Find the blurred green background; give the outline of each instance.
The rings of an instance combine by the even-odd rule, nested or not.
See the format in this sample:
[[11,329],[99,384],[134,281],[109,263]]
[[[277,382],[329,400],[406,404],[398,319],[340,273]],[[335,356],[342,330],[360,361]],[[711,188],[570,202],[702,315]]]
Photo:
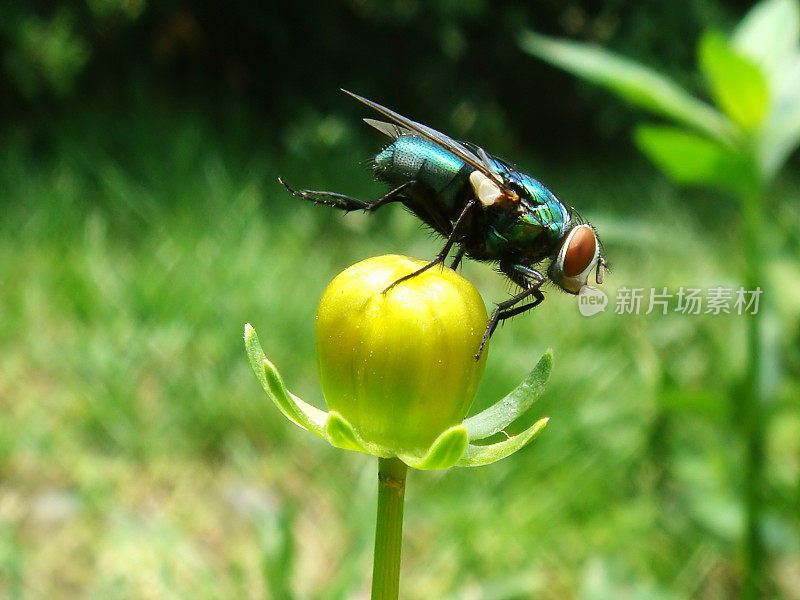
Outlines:
[[[344,86],[453,136],[470,140],[522,166],[598,227],[612,268],[604,287],[612,302],[605,314],[581,317],[574,299],[551,288],[546,303],[497,330],[476,407],[487,406],[515,387],[548,346],[556,353],[551,385],[529,417],[551,416],[550,424],[533,446],[487,468],[411,473],[408,489],[401,594],[408,599],[711,599],[740,597],[749,565],[759,564],[759,598],[800,598],[800,161],[793,155],[762,196],[765,255],[758,270],[765,293],[761,352],[752,357],[748,317],[736,315],[618,315],[612,310],[618,288],[740,287],[745,256],[739,207],[728,195],[703,188],[679,189],[637,152],[629,134],[642,113],[524,53],[518,42],[524,29],[600,44],[666,73],[693,93],[709,95],[695,67],[696,41],[708,27],[730,32],[751,3],[716,0],[647,3],[548,0],[527,5],[479,0],[305,2],[299,3],[70,0],[0,4],[0,596],[7,598],[367,598],[370,578],[376,469],[374,458],[335,449],[292,426],[266,400],[247,363],[241,336],[245,321],[257,327],[265,350],[296,394],[322,407],[312,345],[315,306],[329,280],[358,259],[391,252],[432,258],[441,244],[399,207],[347,216],[291,198],[276,180],[370,198],[383,192],[369,174],[369,159],[386,141],[360,121],[367,111],[337,90]],[[759,405],[758,484],[742,466],[754,456],[742,424],[741,390],[755,361],[770,391]],[[490,305],[512,289],[486,264],[462,267]],[[747,491],[757,487],[758,545],[746,543]]]

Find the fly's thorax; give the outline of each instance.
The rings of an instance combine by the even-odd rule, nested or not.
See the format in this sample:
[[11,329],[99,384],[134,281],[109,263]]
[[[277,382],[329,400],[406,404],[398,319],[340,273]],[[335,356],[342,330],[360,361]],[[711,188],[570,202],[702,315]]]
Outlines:
[[534,244],[538,246],[555,244],[562,236],[562,227],[560,221],[554,219],[552,209],[545,205],[527,207],[521,210],[518,216],[508,229],[508,237],[511,242],[521,245]]
[[488,252],[498,257],[512,255],[523,256],[527,259],[535,262],[549,256],[554,252],[563,236],[560,223],[551,219],[549,210],[544,206],[531,207],[521,204],[514,206],[494,206],[487,209],[487,220],[486,243]]

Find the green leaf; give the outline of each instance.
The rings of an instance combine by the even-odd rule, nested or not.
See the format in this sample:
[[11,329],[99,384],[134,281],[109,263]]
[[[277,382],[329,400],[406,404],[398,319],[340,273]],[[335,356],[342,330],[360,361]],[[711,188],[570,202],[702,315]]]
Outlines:
[[327,413],[303,401],[292,394],[287,390],[277,370],[265,356],[254,328],[249,323],[245,325],[244,335],[246,348],[251,367],[267,395],[281,412],[290,420],[299,426],[312,432],[325,439],[324,428],[327,417]]
[[586,44],[552,39],[527,31],[521,39],[522,48],[527,52],[589,81],[605,87],[624,99],[642,108],[688,125],[717,139],[730,141],[735,139],[736,133],[730,122],[713,107],[689,94],[673,81],[652,69],[598,47]]
[[454,466],[462,456],[468,444],[467,431],[463,424],[459,424],[444,431],[434,442],[424,457],[420,458],[404,454],[397,454],[399,458],[410,467],[422,470],[445,469]]
[[770,103],[768,83],[764,73],[755,61],[745,56],[733,47],[721,33],[714,31],[708,31],[702,36],[699,47],[699,63],[709,85],[711,94],[718,106],[734,121],[748,131],[755,131],[762,123],[767,115]]
[[464,421],[470,441],[486,438],[502,430],[526,412],[534,402],[544,391],[548,381],[552,367],[553,356],[552,351],[548,350],[523,382],[514,390],[498,402],[483,411]]
[[800,143],[800,4],[795,0],[766,0],[756,5],[743,19],[733,34],[733,44],[737,50],[760,65],[768,77],[771,94],[772,106],[769,116],[761,128],[757,150],[759,164],[765,179],[770,180]]
[[800,143],[800,51],[796,51],[776,72],[773,90],[774,95],[773,106],[768,122],[763,126],[759,142],[759,162],[765,178],[771,178],[783,165],[787,159]]
[[463,455],[455,465],[465,467],[473,467],[487,465],[507,457],[525,446],[538,435],[548,422],[550,418],[542,418],[521,433],[499,442],[485,446],[469,444]]
[[739,24],[733,34],[732,43],[740,53],[754,60],[771,76],[776,73],[795,49],[800,41],[800,6],[796,0],[764,0],[753,7]]
[[715,141],[681,128],[666,126],[643,125],[636,128],[635,141],[640,150],[669,177],[678,184],[709,186],[733,193],[738,196],[745,192],[751,191],[759,184],[754,166],[743,155]]

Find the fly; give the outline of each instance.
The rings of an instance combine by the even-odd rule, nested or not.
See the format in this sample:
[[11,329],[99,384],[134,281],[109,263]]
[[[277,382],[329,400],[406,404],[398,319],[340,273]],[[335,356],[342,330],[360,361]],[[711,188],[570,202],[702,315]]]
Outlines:
[[[393,188],[378,199],[364,201],[334,192],[291,189],[281,177],[279,181],[295,196],[345,211],[357,210],[372,211],[392,202],[400,202],[421,220],[446,239],[443,248],[433,260],[418,270],[397,280],[384,291],[444,261],[455,245],[456,251],[451,266],[454,270],[465,256],[474,260],[497,263],[500,270],[522,290],[497,305],[489,319],[476,359],[480,357],[488,340],[499,322],[532,309],[544,300],[541,286],[549,279],[564,291],[577,295],[585,287],[592,271],[597,284],[602,284],[606,264],[595,228],[581,220],[540,182],[505,161],[491,156],[478,146],[456,140],[347,90],[341,90],[387,118],[391,122],[363,119],[367,123],[394,140],[374,157],[373,166],[376,177]],[[546,271],[537,266],[547,262]]]

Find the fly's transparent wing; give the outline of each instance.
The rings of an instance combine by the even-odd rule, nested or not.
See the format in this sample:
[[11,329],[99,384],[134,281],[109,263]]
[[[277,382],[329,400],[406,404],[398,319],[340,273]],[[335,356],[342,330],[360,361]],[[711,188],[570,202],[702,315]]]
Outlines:
[[[342,88],[342,91],[390,119],[400,127],[401,135],[407,132],[419,135],[440,146],[453,154],[475,169],[487,176],[502,187],[503,181],[491,166],[481,158],[462,144],[443,134],[431,128],[411,120],[383,106]],[[377,121],[367,120],[368,123],[382,132],[393,137],[398,137],[395,131],[384,127],[387,124]],[[488,156],[484,151],[479,150],[484,156]]]
[[363,121],[374,128],[388,136],[395,139],[403,135],[411,135],[413,132],[398,125],[364,117]]
[[485,167],[490,171],[496,175],[499,180],[500,176],[495,167],[490,156],[481,147],[476,147],[477,153]]
[[[391,138],[396,139],[404,135],[413,135],[415,132],[400,126],[396,124],[369,118],[364,118],[363,121],[377,130]],[[480,147],[470,143],[464,142],[453,142],[458,144],[463,148],[477,156],[486,169],[500,178],[501,176],[494,162],[498,159],[494,159]],[[446,148],[450,151],[453,149]]]

